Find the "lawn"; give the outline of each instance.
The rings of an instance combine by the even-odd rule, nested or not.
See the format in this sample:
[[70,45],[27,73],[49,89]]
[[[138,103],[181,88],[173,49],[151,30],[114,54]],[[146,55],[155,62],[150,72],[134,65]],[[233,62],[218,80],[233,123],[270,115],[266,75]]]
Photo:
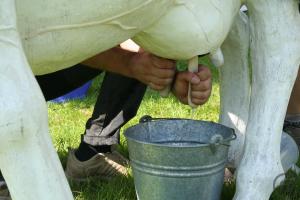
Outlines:
[[[92,87],[89,90],[87,98],[80,100],[74,100],[62,104],[48,103],[48,107],[50,130],[53,142],[64,167],[65,165],[67,156],[68,148],[77,147],[80,141],[80,135],[84,132],[85,122],[91,115],[98,92],[99,85],[101,84],[102,76],[93,81]],[[171,95],[167,98],[161,98],[158,93],[150,90],[147,91],[136,117],[134,118],[122,128],[122,132],[128,127],[136,124],[143,115],[150,115],[153,117],[165,117],[170,118],[174,117],[200,119],[217,122],[219,110],[219,92],[218,73],[216,69],[212,68],[213,74],[213,91],[210,100],[203,106],[197,108],[196,112],[192,112],[189,106],[182,105]],[[86,183],[79,185],[71,182],[71,187],[76,200],[136,200],[133,179],[132,175],[126,178],[121,177],[108,181],[92,180]],[[289,172],[288,177],[284,185],[277,189],[273,194],[271,200],[296,200],[300,199],[300,178],[291,172]],[[232,199],[234,192],[234,184],[224,185],[222,195],[222,200]],[[123,136],[121,134],[121,152],[128,157],[127,145]],[[179,66],[184,68],[184,63]]]

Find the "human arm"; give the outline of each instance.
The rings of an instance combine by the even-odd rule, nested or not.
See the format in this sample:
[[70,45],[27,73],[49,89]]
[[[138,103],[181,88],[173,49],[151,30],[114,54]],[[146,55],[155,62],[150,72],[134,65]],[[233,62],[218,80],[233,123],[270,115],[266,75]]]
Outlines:
[[115,47],[99,54],[82,62],[82,64],[86,65],[90,67],[98,69],[105,70],[123,75],[129,77],[134,78],[149,86],[155,90],[161,90],[170,85],[173,79],[175,72],[175,61],[170,60],[161,58],[147,52],[142,51],[138,52],[134,52],[123,49],[119,47]]

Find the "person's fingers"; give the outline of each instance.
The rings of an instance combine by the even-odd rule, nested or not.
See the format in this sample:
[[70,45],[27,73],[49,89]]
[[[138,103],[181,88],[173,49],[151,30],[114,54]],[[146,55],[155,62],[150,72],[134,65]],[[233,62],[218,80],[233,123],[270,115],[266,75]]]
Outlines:
[[193,103],[197,105],[201,105],[205,103],[209,98],[211,91],[211,76],[210,72],[208,68],[199,66],[199,74],[186,71],[187,72],[181,72],[177,73],[174,86],[173,88],[173,92],[176,96],[182,103],[187,104],[188,102],[188,91],[189,83],[191,83],[191,99]]
[[211,88],[211,83],[210,79],[205,80],[207,81],[201,81],[197,84],[191,84],[191,90],[194,91],[203,91],[210,90]]
[[192,91],[191,94],[191,99],[193,103],[197,105],[201,105],[203,104],[209,99],[210,95],[210,91],[201,92],[199,91]]
[[197,74],[196,72],[197,76],[201,79],[199,80],[203,81],[211,78],[211,71],[209,70],[210,69],[202,65],[199,65],[198,70]]
[[185,71],[186,72],[182,72],[178,74],[176,78],[179,79],[177,80],[181,82],[183,81],[187,83],[187,84],[190,83],[195,84],[199,84],[200,80],[198,77],[198,76],[191,72]]
[[[196,94],[192,92],[191,95],[191,101],[196,105],[202,105],[208,101],[210,95],[208,91],[207,93],[200,92],[200,95],[197,90]],[[188,104],[188,100],[187,93],[186,95],[180,96],[177,98],[181,101],[180,102],[187,105]]]
[[200,99],[192,98],[191,100],[193,104],[198,105],[202,105],[206,103],[207,99]]
[[198,91],[192,91],[191,94],[191,98],[200,99],[207,99],[210,95],[210,91],[206,91],[202,92]]
[[182,99],[186,97],[187,98],[188,90],[189,85],[190,81],[198,83],[200,81],[196,75],[190,72],[186,71],[185,72],[181,72],[177,73],[174,86],[174,90],[173,90],[175,94],[181,101],[182,102],[187,102],[187,99],[186,100],[186,101]]

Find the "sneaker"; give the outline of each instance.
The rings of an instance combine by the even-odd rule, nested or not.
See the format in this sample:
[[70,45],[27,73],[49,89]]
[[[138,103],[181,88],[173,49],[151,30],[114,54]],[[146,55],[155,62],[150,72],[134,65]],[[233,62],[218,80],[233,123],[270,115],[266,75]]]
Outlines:
[[10,194],[7,186],[5,181],[0,181],[0,200],[11,200]]
[[98,153],[90,159],[86,161],[80,161],[76,158],[74,149],[70,149],[67,162],[65,173],[67,178],[72,181],[80,182],[85,181],[92,178],[109,179],[113,177],[118,175],[122,175],[127,176],[128,172],[127,168],[129,161],[125,158],[118,152],[112,149],[112,152],[106,153]]

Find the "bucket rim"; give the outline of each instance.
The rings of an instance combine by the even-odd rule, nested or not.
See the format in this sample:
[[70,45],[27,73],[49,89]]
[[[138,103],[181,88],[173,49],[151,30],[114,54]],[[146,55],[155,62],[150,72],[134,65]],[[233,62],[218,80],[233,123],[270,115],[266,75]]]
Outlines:
[[[149,116],[145,116],[140,119],[140,123],[138,123],[128,128],[124,131],[124,135],[127,140],[130,140],[140,144],[144,144],[149,145],[161,147],[176,148],[192,148],[207,147],[223,145],[230,147],[229,142],[236,139],[238,137],[237,136],[234,129],[226,126],[222,124],[211,121],[200,120],[181,118],[152,118]],[[219,142],[209,143],[202,143],[190,142],[194,144],[192,145],[182,145],[178,146],[169,144],[157,143],[150,142],[138,140],[128,136],[128,131],[133,128],[138,126],[142,123],[151,123],[159,121],[163,121],[165,120],[177,120],[182,121],[180,120],[208,123],[227,128],[231,130],[232,134],[232,136],[225,139],[223,139]],[[144,118],[147,117],[147,121],[142,121],[143,118]],[[149,119],[148,117],[150,117],[150,121]]]

